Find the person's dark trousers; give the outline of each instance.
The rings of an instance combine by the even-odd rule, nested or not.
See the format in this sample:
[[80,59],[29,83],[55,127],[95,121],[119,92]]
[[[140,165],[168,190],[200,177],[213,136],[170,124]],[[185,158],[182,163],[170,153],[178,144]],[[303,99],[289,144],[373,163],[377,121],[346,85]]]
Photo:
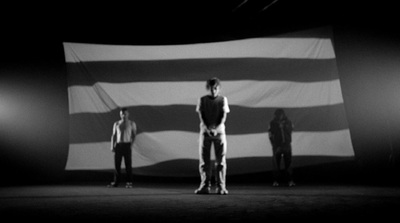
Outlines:
[[[273,175],[274,181],[278,181],[282,176],[288,181],[292,181],[292,170],[291,166],[292,160],[292,149],[290,144],[282,144],[284,145],[277,146],[273,148],[273,166],[274,170],[273,171]],[[285,169],[281,170],[281,162],[282,158],[284,162],[284,168]]]
[[126,170],[126,182],[132,182],[132,156],[131,143],[118,143],[116,146],[114,156],[115,169],[114,176],[114,183],[118,185],[121,180],[121,169],[122,159],[124,159],[125,168]]

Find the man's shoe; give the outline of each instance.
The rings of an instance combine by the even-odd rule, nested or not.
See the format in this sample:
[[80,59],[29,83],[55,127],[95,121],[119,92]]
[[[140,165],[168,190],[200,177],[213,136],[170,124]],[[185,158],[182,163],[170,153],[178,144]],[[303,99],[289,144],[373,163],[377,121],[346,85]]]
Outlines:
[[274,181],[272,185],[274,187],[278,187],[279,185],[280,184],[276,181]]
[[197,194],[209,194],[210,192],[210,187],[204,187],[196,189],[194,193]]
[[132,182],[127,182],[125,187],[128,188],[132,188],[133,186],[132,187]]
[[108,185],[106,186],[109,188],[111,188],[118,187],[118,183],[114,182],[112,182]]
[[296,185],[294,182],[295,181],[289,181],[289,184],[288,182],[289,187],[292,187]]

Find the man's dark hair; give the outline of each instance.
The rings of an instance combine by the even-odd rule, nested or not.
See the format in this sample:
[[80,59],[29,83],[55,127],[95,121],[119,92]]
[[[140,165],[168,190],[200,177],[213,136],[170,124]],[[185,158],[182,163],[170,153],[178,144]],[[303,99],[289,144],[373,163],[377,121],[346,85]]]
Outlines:
[[220,81],[217,77],[213,77],[215,78],[208,79],[206,83],[206,89],[208,90],[213,87],[216,86],[220,86],[221,84],[220,85]]
[[275,118],[279,118],[282,114],[284,119],[285,117],[286,119],[286,115],[283,109],[281,108],[279,108],[275,110],[274,114]]
[[120,108],[121,113],[122,112],[125,112],[129,110],[125,107],[124,107]]

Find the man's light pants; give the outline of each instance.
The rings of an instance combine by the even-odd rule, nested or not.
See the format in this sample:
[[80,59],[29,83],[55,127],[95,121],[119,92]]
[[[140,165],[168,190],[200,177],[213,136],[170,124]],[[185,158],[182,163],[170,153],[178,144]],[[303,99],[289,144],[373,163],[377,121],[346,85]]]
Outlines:
[[227,150],[226,135],[224,134],[219,134],[215,136],[211,136],[206,133],[204,134],[200,134],[199,153],[200,158],[199,161],[199,169],[201,180],[200,188],[209,187],[211,186],[211,178],[212,174],[213,166],[211,162],[211,148],[214,144],[215,158],[215,174],[216,184],[218,188],[222,189],[226,189],[226,170],[227,172],[226,155]]

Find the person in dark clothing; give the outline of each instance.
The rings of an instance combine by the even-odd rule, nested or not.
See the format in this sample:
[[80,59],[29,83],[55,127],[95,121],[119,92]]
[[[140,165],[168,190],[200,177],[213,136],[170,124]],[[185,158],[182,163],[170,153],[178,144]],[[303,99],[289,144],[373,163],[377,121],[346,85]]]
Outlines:
[[[274,113],[274,118],[270,121],[269,126],[269,139],[271,143],[272,147],[273,155],[273,186],[279,186],[279,178],[285,177],[288,182],[288,186],[296,186],[292,178],[292,170],[291,166],[292,160],[292,145],[291,147],[292,137],[293,125],[290,119],[286,115],[283,109],[277,109]],[[283,157],[284,163],[284,168],[285,169],[281,170],[281,161]]]

